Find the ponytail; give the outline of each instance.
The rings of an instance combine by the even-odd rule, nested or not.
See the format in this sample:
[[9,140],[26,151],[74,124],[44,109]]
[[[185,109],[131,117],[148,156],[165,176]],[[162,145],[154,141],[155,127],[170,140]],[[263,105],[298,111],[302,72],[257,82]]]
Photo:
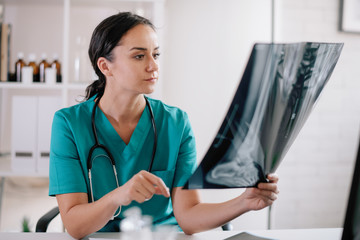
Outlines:
[[105,81],[102,81],[98,79],[99,80],[96,80],[88,86],[87,87],[85,91],[86,92],[85,99],[86,100],[90,99],[92,97],[97,94],[99,98],[100,97],[103,95],[105,88]]

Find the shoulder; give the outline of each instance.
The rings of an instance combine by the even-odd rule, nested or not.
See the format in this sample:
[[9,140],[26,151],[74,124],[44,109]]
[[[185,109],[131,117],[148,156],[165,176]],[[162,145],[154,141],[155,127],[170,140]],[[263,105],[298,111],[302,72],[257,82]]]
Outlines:
[[61,110],[56,111],[54,118],[54,120],[57,119],[62,119],[68,122],[76,121],[80,121],[85,118],[90,118],[93,104],[91,99],[86,101],[85,101],[69,107],[60,109]]
[[174,121],[178,123],[183,122],[188,122],[188,116],[186,112],[179,108],[174,106],[169,105],[164,103],[160,100],[154,99],[148,97],[149,102],[153,110],[155,119],[156,118],[160,118],[159,117]]

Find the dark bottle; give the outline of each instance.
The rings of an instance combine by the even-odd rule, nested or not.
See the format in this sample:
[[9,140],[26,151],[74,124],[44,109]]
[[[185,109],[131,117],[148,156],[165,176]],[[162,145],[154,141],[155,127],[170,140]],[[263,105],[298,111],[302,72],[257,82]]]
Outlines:
[[61,65],[59,61],[58,56],[57,54],[54,54],[54,60],[51,64],[51,66],[52,68],[56,69],[56,81],[57,83],[61,83],[62,81],[61,69]]
[[23,65],[24,66],[26,66],[26,64],[23,59],[24,58],[24,54],[21,52],[19,52],[18,55],[18,59],[15,64],[15,81],[17,82],[21,82],[22,80],[21,73]]
[[39,81],[41,82],[45,82],[45,69],[51,66],[50,65],[46,60],[46,56],[47,57],[45,53],[43,53],[41,59],[42,59],[40,63],[39,64]]
[[28,66],[31,66],[33,69],[33,82],[39,82],[39,70],[38,66],[35,61],[36,59],[36,55],[34,54],[30,54],[29,57],[29,62]]

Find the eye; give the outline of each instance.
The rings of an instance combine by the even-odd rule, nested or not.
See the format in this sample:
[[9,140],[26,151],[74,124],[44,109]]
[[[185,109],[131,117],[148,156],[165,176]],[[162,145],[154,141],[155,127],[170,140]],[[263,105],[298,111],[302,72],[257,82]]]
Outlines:
[[153,55],[154,59],[158,59],[160,57],[160,53],[156,53]]
[[144,58],[145,55],[143,54],[138,54],[140,55],[136,55],[134,58],[139,60]]

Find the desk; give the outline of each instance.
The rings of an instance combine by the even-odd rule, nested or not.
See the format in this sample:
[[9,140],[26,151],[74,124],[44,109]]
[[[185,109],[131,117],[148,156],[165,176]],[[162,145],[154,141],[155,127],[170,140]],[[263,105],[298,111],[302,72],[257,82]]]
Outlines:
[[[281,240],[341,240],[342,228],[325,228],[323,229],[296,229],[274,230],[266,230],[246,231],[255,235]],[[54,240],[74,240],[66,233],[14,233],[0,232],[0,240],[47,240],[49,239]],[[219,240],[227,238],[242,232],[243,231],[207,231],[189,236],[182,233],[177,233],[175,240]],[[124,233],[95,233],[83,239],[86,240],[93,238],[101,238],[125,240],[133,239],[140,240],[139,236],[130,237]],[[161,240],[162,238],[157,235],[157,238],[152,240]]]

